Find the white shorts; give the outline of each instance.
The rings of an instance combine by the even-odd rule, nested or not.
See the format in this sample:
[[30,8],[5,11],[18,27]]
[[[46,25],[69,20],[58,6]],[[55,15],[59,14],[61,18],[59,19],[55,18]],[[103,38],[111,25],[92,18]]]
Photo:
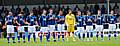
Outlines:
[[25,32],[24,29],[24,27],[23,26],[19,26],[18,28],[18,32]]
[[48,27],[41,27],[40,32],[45,33],[43,32],[48,32]]
[[116,24],[109,24],[109,31],[116,31]]
[[103,25],[96,25],[95,30],[98,31],[103,31]]
[[12,25],[7,25],[7,33],[14,33],[14,26]]
[[51,32],[55,31],[55,25],[48,25],[49,27],[49,32]]
[[31,33],[35,33],[36,31],[36,30],[35,26],[28,26],[28,32]]
[[66,25],[62,24],[58,24],[57,27],[58,32],[64,31],[64,26]]
[[89,32],[93,32],[93,26],[86,26],[86,31]]
[[84,27],[77,27],[77,31],[82,32],[84,32]]

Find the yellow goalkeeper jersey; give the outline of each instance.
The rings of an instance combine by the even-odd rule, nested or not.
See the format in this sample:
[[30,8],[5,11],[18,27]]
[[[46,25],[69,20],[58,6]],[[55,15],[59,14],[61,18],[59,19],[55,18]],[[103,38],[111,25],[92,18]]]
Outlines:
[[67,26],[71,25],[75,25],[75,15],[73,14],[67,14],[65,18],[65,23]]

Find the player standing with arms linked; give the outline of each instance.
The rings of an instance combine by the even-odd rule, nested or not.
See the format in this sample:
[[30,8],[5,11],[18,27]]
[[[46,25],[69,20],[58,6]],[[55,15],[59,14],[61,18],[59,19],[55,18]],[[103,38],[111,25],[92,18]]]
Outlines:
[[87,37],[87,41],[91,40],[92,42],[93,40],[93,27],[94,15],[93,17],[88,9],[87,14],[85,21],[86,25]]
[[16,19],[15,23],[16,22],[18,26],[18,37],[17,35],[18,39],[18,43],[20,43],[20,33],[22,32],[23,43],[24,42],[25,44],[25,35],[24,26],[23,28],[24,24],[25,21],[23,20],[25,20],[24,15],[23,11],[22,13],[21,11],[19,15],[18,13],[18,16],[15,17]]
[[84,28],[85,20],[84,22],[85,18],[86,17],[81,14],[81,11],[77,11],[76,20],[77,26],[77,30],[79,39],[84,39],[85,35],[84,36],[85,33]]
[[57,23],[58,36],[58,41],[60,41],[60,33],[62,33],[62,41],[64,41],[64,31],[65,33],[64,28],[65,24],[64,26],[65,18],[62,11],[60,9],[58,16],[56,17]]
[[7,27],[7,39],[9,44],[10,42],[10,34],[12,34],[12,39],[14,44],[15,43],[15,39],[14,32],[13,19],[14,21],[13,13],[11,12],[9,12],[7,16],[5,18],[5,24]]
[[35,43],[36,41],[36,35],[35,34],[36,30],[35,25],[38,25],[36,17],[31,10],[29,17],[28,15],[26,19],[27,22],[26,22],[28,25],[28,34],[29,32],[28,37],[28,42],[30,42],[30,37],[33,32],[33,38]]
[[75,21],[76,23],[75,19],[75,15],[73,13],[72,15],[72,10],[70,9],[69,8],[68,13],[65,17],[65,23],[67,26],[67,32],[68,30],[67,37],[67,42],[69,40],[70,34],[72,31],[72,35],[73,41],[76,41],[74,37],[74,31]]
[[104,41],[103,35],[104,33],[103,29],[103,25],[105,21],[104,19],[104,15],[101,14],[101,10],[98,10],[98,13],[96,17],[96,30],[97,32],[96,37],[97,39],[95,40],[98,40],[99,33],[101,36],[101,40]]
[[47,17],[47,12],[44,8],[43,11],[42,15],[39,17],[38,23],[41,27],[39,36],[40,38],[40,42],[42,42],[42,38],[44,33],[46,33],[46,39],[48,42],[48,30]]
[[108,16],[109,28],[108,36],[108,40],[110,40],[110,38],[113,31],[114,33],[114,38],[116,41],[117,35],[116,28],[117,18],[114,14],[114,11],[112,9],[109,16]]
[[52,33],[54,43],[55,41],[56,43],[56,39],[55,30],[55,25],[56,23],[55,18],[55,14],[53,13],[53,9],[49,9],[49,14],[47,15],[48,23],[49,32],[48,35],[48,43],[50,40],[50,34]]

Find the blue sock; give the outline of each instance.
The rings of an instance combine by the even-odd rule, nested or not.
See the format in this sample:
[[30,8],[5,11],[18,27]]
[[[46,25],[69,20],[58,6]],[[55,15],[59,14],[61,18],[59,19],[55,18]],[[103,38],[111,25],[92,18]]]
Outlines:
[[36,37],[34,32],[33,35],[34,42],[36,42]]
[[48,36],[48,41],[50,41],[50,33],[49,31],[47,38]]
[[78,33],[79,40],[81,38],[80,33]]
[[117,33],[118,32],[114,31],[114,37],[117,37]]
[[48,32],[46,35],[46,41],[48,41]]
[[64,42],[64,33],[62,33],[62,39]]
[[9,38],[11,37],[7,36],[8,43],[9,41],[10,43]]
[[18,37],[18,42],[20,42],[20,36],[18,34],[17,39]]
[[0,39],[1,37],[1,31],[0,33]]
[[60,32],[58,35],[58,41],[60,41]]
[[93,32],[91,32],[90,36],[92,39],[93,35]]
[[89,32],[87,32],[87,38],[89,38]]
[[83,40],[85,37],[85,33],[83,33]]
[[[42,33],[40,36],[40,42],[42,42]],[[46,38],[47,38],[47,37],[46,36]]]
[[31,34],[29,34],[28,37],[28,42],[30,42],[30,38]]
[[23,34],[23,41],[25,41],[25,34]]
[[103,35],[102,33],[101,36],[102,40],[104,36]]
[[110,40],[111,34],[108,34],[108,40]]
[[55,40],[55,33],[53,33],[53,40]]
[[12,36],[12,39],[14,43],[15,41],[15,36]]
[[96,37],[98,41],[98,36],[99,36],[97,32]]
[[117,34],[116,30],[115,32],[114,30],[114,37],[116,41]]

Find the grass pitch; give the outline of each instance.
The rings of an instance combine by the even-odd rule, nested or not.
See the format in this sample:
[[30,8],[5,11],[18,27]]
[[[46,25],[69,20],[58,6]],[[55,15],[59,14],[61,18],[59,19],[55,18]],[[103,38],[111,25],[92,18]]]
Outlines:
[[47,39],[43,38],[43,42],[40,42],[38,37],[37,39],[37,42],[36,43],[32,41],[34,40],[31,38],[31,42],[29,44],[27,41],[27,37],[26,39],[26,43],[24,43],[23,44],[22,39],[21,37],[21,42],[19,43],[17,42],[17,38],[15,39],[16,43],[12,43],[12,39],[9,40],[11,40],[9,44],[7,43],[7,39],[5,38],[0,38],[0,46],[120,46],[120,34],[117,40],[114,40],[114,39],[112,36],[110,41],[106,38],[108,37],[104,37],[104,41],[102,41],[101,42],[100,37],[98,41],[96,41],[96,37],[94,37],[94,41],[85,41],[79,40],[77,37],[76,40],[77,41],[73,42],[71,37],[68,42],[67,40],[66,42],[66,38],[64,42],[62,42],[62,40],[58,42],[57,40],[57,42],[53,42],[52,37],[51,38],[50,42],[46,42],[46,40]]

